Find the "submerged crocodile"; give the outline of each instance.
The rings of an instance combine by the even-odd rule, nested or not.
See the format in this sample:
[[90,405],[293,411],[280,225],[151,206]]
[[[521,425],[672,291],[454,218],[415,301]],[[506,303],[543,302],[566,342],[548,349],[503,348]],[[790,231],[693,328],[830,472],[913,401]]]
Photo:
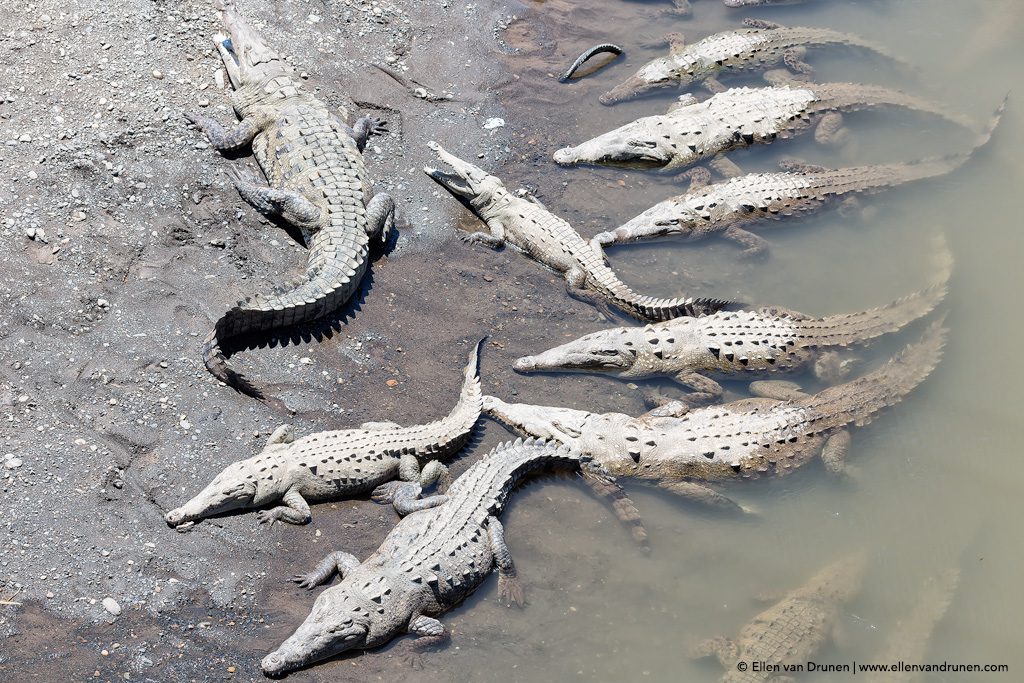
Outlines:
[[714,79],[719,73],[760,70],[784,61],[790,69],[805,76],[812,74],[812,68],[801,60],[807,47],[843,45],[861,48],[892,58],[885,50],[856,35],[813,27],[788,27],[765,21],[748,19],[744,21],[745,27],[711,35],[692,45],[686,45],[681,34],[671,34],[669,38],[670,55],[657,58],[644,65],[630,78],[602,95],[598,100],[603,104],[610,105],[664,88],[688,85],[700,80],[713,89],[722,89]]
[[[886,635],[886,647],[873,661],[889,664],[896,662],[915,664],[923,663],[934,630],[949,608],[959,583],[960,571],[954,567],[930,576],[923,584],[917,596],[912,611]],[[920,673],[904,669],[899,671],[879,672],[868,673],[865,680],[874,683],[909,683],[922,679]]]
[[758,615],[741,629],[737,640],[720,637],[709,639],[699,644],[693,653],[695,657],[715,656],[726,670],[721,683],[745,683],[780,682],[792,680],[779,673],[788,665],[805,665],[832,637],[840,622],[843,607],[859,593],[866,564],[866,555],[856,554],[841,559],[823,569],[802,586],[789,593],[780,601]]
[[820,454],[829,471],[842,472],[849,443],[848,426],[868,424],[882,409],[896,404],[927,377],[940,359],[946,331],[935,322],[918,342],[909,345],[881,367],[850,382],[825,389],[813,395],[802,394],[787,383],[761,382],[751,386],[755,392],[777,397],[750,398],[721,405],[692,409],[677,401],[638,418],[618,413],[600,414],[558,407],[506,403],[491,396],[484,396],[484,413],[519,433],[559,441],[590,457],[613,476],[638,479],[699,502],[734,509],[739,507],[705,483],[786,474]]
[[834,169],[788,161],[782,163],[783,172],[748,174],[703,187],[710,175],[705,169],[699,168],[690,171],[695,181],[687,193],[662,201],[615,229],[595,235],[590,244],[600,248],[664,236],[678,237],[693,242],[716,234],[743,247],[745,256],[754,257],[768,252],[768,241],[743,228],[752,224],[809,214],[825,207],[850,202],[856,195],[876,193],[908,183],[947,174],[959,168],[990,140],[1002,114],[1004,102],[972,149],[963,154],[914,162],[871,165]]
[[908,94],[880,86],[845,83],[825,83],[801,85],[780,85],[757,88],[741,87],[716,94],[700,103],[691,95],[685,95],[664,114],[641,118],[576,146],[563,148],[554,153],[554,162],[566,166],[589,164],[676,171],[734,149],[770,142],[779,137],[788,137],[804,132],[817,122],[815,138],[822,143],[842,142],[846,136],[841,112],[895,106],[933,115],[969,129],[972,125],[961,117],[945,112],[940,106]]
[[260,523],[279,521],[300,524],[311,520],[308,500],[334,499],[369,492],[379,485],[396,478],[424,486],[439,482],[438,489],[444,489],[448,482],[447,468],[439,461],[457,453],[467,442],[480,414],[482,398],[477,368],[479,342],[471,351],[460,398],[447,417],[427,424],[405,427],[389,422],[364,423],[361,428],[315,433],[295,441],[291,426],[278,427],[261,454],[228,466],[201,492],[186,504],[167,513],[165,519],[169,525],[177,527],[217,514],[237,509],[258,507],[281,501],[281,505],[257,513]]
[[795,371],[812,365],[817,377],[832,382],[841,378],[843,366],[836,350],[867,342],[879,336],[897,331],[932,311],[944,298],[948,269],[943,272],[941,281],[926,289],[881,307],[850,314],[841,314],[815,318],[797,313],[768,308],[759,310],[723,311],[699,318],[681,318],[640,327],[619,327],[594,332],[536,355],[519,358],[512,367],[519,372],[572,371],[610,374],[625,379],[670,376],[693,391],[684,398],[688,405],[719,400],[724,390],[713,378],[735,378],[739,375],[763,375]]
[[386,241],[394,222],[394,202],[387,194],[373,194],[361,152],[369,135],[384,131],[378,119],[362,116],[351,128],[332,113],[327,104],[305,90],[289,64],[245,24],[230,1],[225,3],[223,23],[230,36],[217,35],[215,41],[234,89],[231,102],[241,122],[230,128],[195,112],[187,117],[203,130],[215,149],[235,152],[249,145],[270,186],[234,170],[233,175],[240,196],[262,213],[279,218],[300,229],[309,250],[305,279],[280,293],[255,295],[227,311],[216,323],[204,346],[204,361],[210,372],[223,382],[249,395],[262,399],[262,393],[228,365],[221,346],[229,339],[315,320],[334,311],[354,295],[367,269],[370,238]]
[[446,496],[436,496],[418,501],[420,510],[402,519],[373,554],[363,562],[347,552],[330,554],[315,570],[294,580],[309,588],[327,581],[336,570],[342,580],[319,595],[304,623],[261,663],[265,674],[277,676],[348,650],[380,647],[405,631],[418,636],[417,648],[446,640],[449,632],[436,617],[457,605],[477,588],[496,566],[501,600],[509,604],[523,604],[523,592],[498,518],[512,489],[530,473],[555,467],[586,468],[588,460],[562,447],[540,441],[520,440],[502,445],[477,462],[453,483]]
[[466,202],[486,224],[489,232],[475,232],[464,239],[495,249],[509,244],[565,277],[569,294],[606,310],[609,304],[640,320],[663,320],[683,316],[701,315],[719,310],[730,303],[722,300],[701,298],[682,298],[662,299],[639,295],[626,286],[604,262],[602,255],[594,250],[569,223],[550,212],[531,196],[521,197],[508,191],[500,179],[449,153],[433,140],[428,144],[450,171],[429,167],[423,169],[430,177],[456,197]]

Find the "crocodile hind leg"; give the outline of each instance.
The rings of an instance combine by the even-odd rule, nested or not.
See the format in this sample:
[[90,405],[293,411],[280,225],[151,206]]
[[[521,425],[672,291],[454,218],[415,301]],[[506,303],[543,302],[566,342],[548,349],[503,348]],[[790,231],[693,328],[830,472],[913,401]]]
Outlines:
[[785,401],[801,398],[806,398],[808,395],[799,385],[793,382],[785,380],[759,380],[750,383],[749,390],[752,395],[757,397]]
[[674,376],[675,381],[692,390],[682,398],[683,402],[692,407],[709,403],[720,400],[724,392],[722,386],[715,380],[695,372],[681,372]]
[[391,481],[380,485],[372,492],[371,497],[375,502],[382,504],[392,504],[397,514],[404,516],[414,512],[435,507],[447,501],[448,497],[440,494],[424,498],[419,497],[422,492],[422,488],[418,481],[411,482],[399,481]]
[[852,368],[860,362],[860,358],[845,358],[838,351],[824,351],[818,353],[813,366],[813,372],[816,377],[830,384],[834,384],[846,378],[849,374]]
[[361,116],[351,128],[350,133],[357,145],[358,150],[362,153],[369,138],[373,135],[382,135],[388,132],[385,122],[377,117],[369,116]]
[[185,114],[186,119],[201,129],[213,147],[219,151],[237,151],[251,144],[253,140],[266,126],[268,121],[262,118],[250,117],[244,119],[232,128],[226,127],[215,120],[197,112],[189,112]]
[[372,239],[377,239],[382,246],[387,243],[394,227],[395,217],[395,204],[393,198],[386,193],[378,193],[366,204],[367,234]]
[[822,449],[821,458],[827,470],[834,475],[851,474],[848,467],[845,463],[845,459],[850,447],[851,439],[850,433],[846,430],[842,430],[828,437]]
[[432,647],[442,644],[450,638],[450,634],[442,622],[432,617],[420,614],[413,617],[408,624],[407,631],[417,637],[411,647],[411,652],[406,656],[406,660],[413,669],[419,670],[423,668],[422,656],[425,651]]
[[843,117],[841,113],[837,112],[829,112],[823,116],[818,123],[814,135],[816,141],[821,144],[838,146],[846,144],[849,140],[849,132],[843,125]]
[[523,588],[504,537],[503,527],[496,517],[490,516],[487,520],[487,530],[490,548],[495,560],[498,576],[499,600],[507,606],[523,606],[525,602]]
[[586,289],[587,277],[586,273],[580,268],[573,268],[565,273],[566,289],[568,295],[576,299],[590,304],[597,308],[609,321],[615,318],[608,301],[602,297]]
[[399,479],[403,482],[418,484],[421,490],[415,493],[414,498],[418,496],[422,490],[436,483],[438,492],[446,491],[451,482],[451,477],[447,467],[438,460],[430,460],[421,469],[418,458],[411,454],[405,454],[401,456],[399,468]]
[[254,208],[261,213],[268,216],[280,216],[290,223],[301,227],[314,225],[319,221],[322,210],[304,196],[296,192],[278,189],[256,182],[252,177],[232,167],[227,170],[241,197]]
[[719,156],[709,162],[709,166],[715,171],[725,178],[731,178],[743,175],[742,169],[734,162],[724,156]]
[[728,90],[728,88],[715,78],[711,76],[705,78],[701,83],[702,86],[713,95],[722,93]]
[[744,248],[740,255],[746,259],[752,259],[764,257],[769,253],[769,242],[763,238],[749,231],[734,225],[728,227],[721,233],[723,238],[736,244]]
[[294,576],[291,580],[303,588],[311,589],[326,582],[336,573],[342,580],[347,573],[359,565],[360,561],[352,554],[341,551],[337,551],[326,556],[316,567],[313,571],[307,573]]

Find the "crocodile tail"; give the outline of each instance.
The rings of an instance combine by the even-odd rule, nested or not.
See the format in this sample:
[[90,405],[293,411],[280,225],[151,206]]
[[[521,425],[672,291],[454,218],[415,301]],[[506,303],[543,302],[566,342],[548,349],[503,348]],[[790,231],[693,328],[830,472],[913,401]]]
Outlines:
[[441,450],[450,450],[464,444],[482,412],[483,402],[481,385],[478,368],[479,352],[482,345],[487,337],[483,337],[473,346],[464,373],[464,381],[459,399],[450,413],[438,424],[448,436],[448,443],[441,445]]
[[812,396],[794,401],[795,405],[809,409],[820,416],[814,419],[821,431],[850,424],[864,425],[872,421],[878,412],[899,402],[929,376],[940,360],[947,333],[941,319],[931,324],[919,340],[910,344],[881,367],[853,381],[826,389]]
[[636,318],[644,321],[653,322],[662,321],[680,317],[693,317],[707,315],[718,311],[734,302],[712,298],[656,298],[638,294],[623,283],[611,269],[603,264],[594,254],[584,265],[588,272],[588,284],[595,289],[612,304]]
[[907,69],[914,69],[913,65],[903,58],[896,55],[881,45],[856,34],[841,32],[825,28],[809,27],[784,27],[778,30],[796,45],[806,44],[811,45],[841,45],[855,47],[874,53]]
[[203,353],[203,358],[205,366],[218,380],[244,394],[260,400],[264,398],[262,392],[253,385],[240,373],[231,368],[227,362],[227,358],[221,348],[220,333],[227,326],[227,322],[230,312],[220,318],[204,342]]
[[846,83],[824,83],[806,86],[814,93],[817,103],[810,107],[820,113],[830,110],[853,111],[884,106],[896,106],[932,115],[968,129],[974,128],[975,124],[968,118],[951,112],[936,103],[903,92],[877,85]]

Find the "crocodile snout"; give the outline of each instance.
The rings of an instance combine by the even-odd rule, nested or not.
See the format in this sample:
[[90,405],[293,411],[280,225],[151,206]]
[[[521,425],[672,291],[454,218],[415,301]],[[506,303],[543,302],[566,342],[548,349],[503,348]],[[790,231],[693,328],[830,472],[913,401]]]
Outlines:
[[286,662],[284,658],[275,652],[264,657],[261,662],[261,667],[265,675],[272,677],[282,677],[286,672]]
[[576,162],[575,156],[573,148],[568,147],[557,150],[553,155],[553,159],[557,164],[566,165],[570,165]]
[[513,369],[517,372],[522,372],[526,373],[535,371],[537,367],[537,363],[534,357],[530,356],[522,357],[516,360],[513,365]]

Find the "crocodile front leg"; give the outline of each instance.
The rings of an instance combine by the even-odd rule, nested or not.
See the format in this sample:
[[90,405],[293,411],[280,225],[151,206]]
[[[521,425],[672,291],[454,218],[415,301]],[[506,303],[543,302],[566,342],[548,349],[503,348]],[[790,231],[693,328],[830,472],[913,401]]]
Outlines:
[[505,230],[503,224],[496,222],[486,224],[490,232],[477,231],[472,233],[457,232],[460,239],[470,244],[479,244],[494,250],[502,248],[505,243]]
[[734,243],[743,248],[741,254],[743,258],[748,259],[760,258],[766,256],[769,251],[769,242],[763,238],[745,229],[735,226],[730,226],[721,233],[723,238]]
[[704,187],[711,183],[712,176],[710,170],[702,166],[698,166],[690,169],[677,176],[681,179],[688,179],[691,181],[687,191],[691,193]]
[[830,112],[822,116],[815,129],[815,140],[821,144],[837,146],[845,144],[849,141],[849,132],[843,125],[843,117],[841,113],[837,112]]
[[395,217],[395,204],[393,198],[386,193],[378,193],[366,204],[367,224],[367,234],[372,239],[377,239],[382,245],[387,243],[394,227]]
[[709,162],[709,166],[715,171],[725,178],[731,178],[743,175],[742,169],[734,162],[724,156],[719,156]]
[[739,658],[739,648],[736,642],[724,636],[719,636],[699,642],[690,652],[690,657],[696,659],[711,657],[715,657],[724,668],[731,670]]
[[434,618],[423,615],[416,615],[410,620],[407,630],[410,634],[417,636],[411,647],[413,651],[407,656],[407,660],[411,667],[417,670],[422,669],[422,653],[432,647],[442,644],[450,638],[450,634],[442,622]]
[[713,95],[722,93],[728,90],[728,88],[715,78],[712,76],[708,76],[700,83],[704,88]]
[[296,525],[308,523],[311,519],[311,512],[308,504],[296,488],[292,487],[284,495],[282,501],[285,504],[268,510],[261,510],[256,513],[257,519],[260,524],[268,523],[272,526],[275,521],[281,521]]
[[342,580],[347,573],[359,565],[360,561],[352,554],[341,551],[337,551],[325,557],[311,572],[294,576],[291,580],[304,588],[311,589],[326,582],[336,573]]
[[523,606],[525,602],[523,588],[514,565],[510,551],[505,541],[503,527],[496,517],[490,516],[487,520],[487,530],[490,548],[494,556],[498,577],[499,599],[507,606]]
[[692,407],[720,400],[724,392],[722,385],[710,378],[695,372],[681,372],[674,376],[675,381],[690,389],[692,391],[683,397],[683,402]]
[[350,133],[357,145],[358,150],[362,153],[369,138],[374,135],[382,135],[388,132],[386,125],[382,120],[377,117],[367,115],[359,118],[351,128]]
[[728,497],[704,485],[686,481],[659,480],[656,485],[660,488],[670,492],[687,500],[731,512],[747,514],[748,510]]
[[212,146],[219,151],[229,152],[241,149],[251,144],[253,140],[269,123],[268,119],[259,117],[249,117],[242,120],[233,128],[228,128],[211,118],[196,112],[186,112],[185,118],[200,128],[206,136]]
[[231,166],[227,172],[232,179],[240,196],[255,209],[266,216],[280,216],[291,224],[301,227],[312,226],[318,223],[321,216],[321,209],[304,196],[296,192],[278,189],[255,181],[252,177]]
[[583,482],[600,498],[607,500],[610,504],[616,516],[622,524],[628,528],[634,541],[639,544],[644,552],[649,552],[648,535],[636,506],[619,484],[609,478],[584,469],[582,473]]

